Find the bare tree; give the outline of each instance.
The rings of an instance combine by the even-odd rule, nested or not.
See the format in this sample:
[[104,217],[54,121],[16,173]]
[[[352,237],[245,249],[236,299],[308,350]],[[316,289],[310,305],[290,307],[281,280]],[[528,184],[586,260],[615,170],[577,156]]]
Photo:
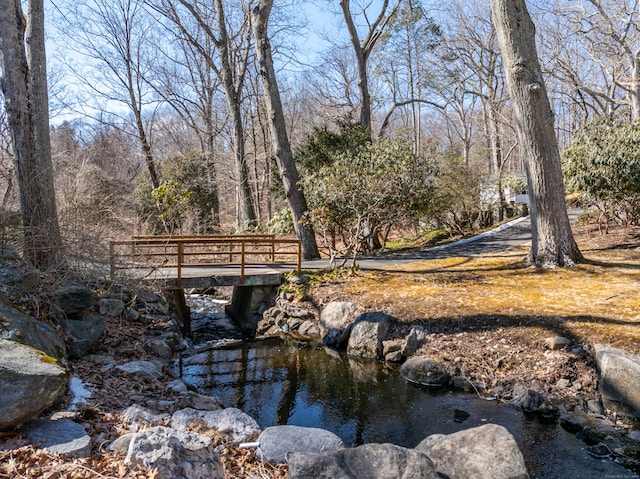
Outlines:
[[14,162],[17,175],[24,233],[24,254],[26,259],[38,268],[51,268],[62,260],[61,243],[54,192],[49,125],[43,1],[39,0],[29,0],[28,5],[28,23],[19,0],[1,0],[0,5],[0,66],[2,70],[1,86],[5,101],[5,106],[12,135]]
[[396,0],[393,5],[389,8],[389,0],[384,0],[379,13],[372,22],[369,21],[366,10],[366,5],[361,8],[361,17],[365,19],[366,25],[365,37],[361,40],[355,20],[351,10],[351,4],[350,0],[340,0],[340,5],[357,61],[358,71],[358,85],[360,96],[360,123],[371,130],[372,123],[371,102],[369,87],[368,65],[370,56],[373,50],[391,19],[400,7],[401,0]]
[[[66,4],[69,10],[62,13],[73,32],[71,46],[88,60],[86,68],[70,65],[71,70],[77,73],[88,95],[102,101],[101,112],[109,112],[111,117],[114,113],[114,103],[124,105],[133,116],[136,134],[149,174],[153,188],[159,188],[160,181],[152,151],[149,129],[145,122],[144,115],[147,108],[155,103],[155,99],[150,98],[151,90],[145,80],[145,72],[148,67],[150,53],[148,40],[153,30],[153,24],[147,16],[140,0],[87,0]],[[69,36],[65,34],[64,41],[69,42]],[[88,98],[81,100],[88,102]]]
[[[220,227],[220,208],[216,154],[216,140],[221,131],[219,115],[220,83],[219,78],[207,60],[195,46],[182,35],[170,34],[174,48],[158,47],[158,52],[162,55],[152,67],[146,79],[155,91],[172,109],[177,121],[181,122],[191,130],[198,139],[199,147],[206,159],[208,167],[208,182],[212,198],[211,225],[215,228]],[[211,58],[215,57],[214,48],[210,38],[203,33],[201,28],[196,24],[192,32],[193,37],[199,39],[200,47],[206,51]],[[167,42],[165,37],[158,40]],[[223,120],[227,119],[225,112]]]
[[572,234],[566,207],[564,186],[558,147],[554,129],[553,117],[535,46],[535,27],[529,15],[524,0],[491,0],[492,15],[501,47],[510,95],[517,123],[521,147],[525,155],[529,190],[531,201],[532,245],[528,260],[538,266],[567,266],[583,259]]
[[574,11],[573,20],[577,33],[582,36],[594,58],[594,63],[606,66],[606,70],[610,77],[611,84],[614,88],[609,100],[615,103],[620,101],[615,95],[615,90],[621,90],[624,95],[622,102],[630,107],[632,119],[640,121],[640,0],[587,0],[584,7]]
[[268,114],[271,137],[274,148],[279,171],[284,187],[286,196],[292,215],[295,230],[302,243],[303,257],[307,259],[314,259],[320,257],[316,242],[314,230],[310,222],[305,222],[305,216],[308,212],[308,206],[301,186],[297,169],[289,142],[281,100],[274,68],[270,43],[267,28],[273,0],[260,0],[257,6],[252,9],[252,20],[256,49],[263,85],[263,94]]
[[[219,78],[224,91],[233,128],[235,164],[240,198],[242,228],[254,228],[257,222],[245,154],[246,143],[242,107],[246,73],[250,60],[250,42],[251,34],[245,6],[240,6],[237,24],[231,29],[222,0],[214,0],[212,8],[204,2],[192,2],[185,0],[162,0],[148,2],[175,25],[180,35],[196,48]],[[204,34],[213,44],[218,56],[214,59],[210,52],[190,27],[185,18],[189,18],[197,24]]]
[[379,129],[378,136],[382,136],[390,123],[392,115],[398,111],[404,114],[406,109],[409,123],[405,129],[411,131],[415,154],[421,153],[422,129],[422,114],[424,105],[439,108],[443,107],[430,99],[426,87],[433,70],[429,68],[433,56],[428,54],[439,44],[441,30],[429,16],[420,0],[405,0],[390,21],[385,35],[378,43],[374,72],[382,77],[390,92],[393,99]]

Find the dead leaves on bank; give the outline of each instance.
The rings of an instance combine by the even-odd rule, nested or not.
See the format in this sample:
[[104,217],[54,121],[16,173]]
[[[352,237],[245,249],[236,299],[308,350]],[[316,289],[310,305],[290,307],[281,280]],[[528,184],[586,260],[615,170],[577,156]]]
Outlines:
[[137,466],[129,467],[125,465],[123,459],[114,453],[86,458],[79,458],[75,459],[55,454],[48,453],[40,449],[34,449],[31,445],[7,451],[0,452],[0,479],[87,479],[91,478],[110,479],[154,479],[156,473]]
[[[113,453],[87,458],[76,459],[56,454],[51,454],[39,449],[34,449],[31,445],[19,448],[0,452],[0,479],[156,479],[157,474],[156,470],[149,470],[141,466],[125,466],[123,456]],[[287,466],[283,464],[279,465],[273,465],[257,460],[252,450],[235,448],[227,448],[220,453],[224,466],[226,479],[245,479],[250,477],[264,479],[287,479]]]

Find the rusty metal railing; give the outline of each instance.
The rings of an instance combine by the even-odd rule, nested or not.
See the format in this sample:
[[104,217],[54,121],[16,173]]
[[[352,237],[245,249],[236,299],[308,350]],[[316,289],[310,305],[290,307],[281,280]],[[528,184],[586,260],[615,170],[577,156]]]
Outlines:
[[301,243],[298,239],[278,238],[274,235],[266,234],[247,235],[249,234],[233,235],[147,236],[133,236],[131,240],[110,242],[110,264],[112,278],[118,269],[177,268],[176,284],[180,287],[184,268],[193,267],[211,267],[238,266],[240,270],[240,283],[244,282],[246,268],[252,266],[275,265],[294,265],[299,275],[301,270]]

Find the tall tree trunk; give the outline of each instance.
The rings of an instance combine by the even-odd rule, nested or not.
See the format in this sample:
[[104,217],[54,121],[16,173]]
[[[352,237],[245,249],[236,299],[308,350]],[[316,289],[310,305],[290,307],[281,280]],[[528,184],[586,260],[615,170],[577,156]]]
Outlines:
[[44,13],[42,0],[30,0],[28,4],[29,25],[27,30],[26,20],[19,0],[0,0],[0,66],[2,70],[1,86],[5,101],[5,106],[12,135],[14,160],[17,175],[24,232],[24,257],[38,268],[46,269],[56,266],[62,260],[61,241],[55,200],[49,128],[48,100],[44,35]]
[[532,244],[529,259],[534,265],[546,267],[570,265],[583,259],[573,237],[567,213],[560,158],[554,127],[553,116],[538,59],[535,44],[535,27],[526,9],[525,0],[491,0],[492,14],[501,47],[509,91],[517,123],[519,137],[525,158],[531,204]]
[[256,214],[245,156],[245,138],[241,107],[241,94],[245,75],[239,74],[234,85],[234,76],[231,57],[239,52],[230,52],[230,42],[227,30],[226,19],[222,0],[216,0],[215,5],[217,15],[219,34],[219,40],[215,43],[219,53],[221,66],[220,71],[221,79],[230,112],[234,133],[235,161],[240,200],[240,207],[243,229],[251,229],[257,226]]
[[267,29],[269,17],[272,6],[272,0],[260,0],[258,5],[252,10],[252,24],[257,54],[263,85],[264,99],[269,117],[269,126],[273,144],[276,150],[276,160],[293,220],[296,233],[302,244],[302,251],[304,259],[314,259],[320,257],[313,228],[310,223],[303,221],[305,215],[308,211],[306,199],[299,183],[299,177],[287,133],[284,115],[278,88]]

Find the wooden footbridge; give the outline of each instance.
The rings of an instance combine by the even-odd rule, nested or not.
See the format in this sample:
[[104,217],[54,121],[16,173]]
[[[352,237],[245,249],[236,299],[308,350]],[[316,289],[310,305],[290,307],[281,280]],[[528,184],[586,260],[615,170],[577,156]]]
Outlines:
[[159,284],[174,302],[185,334],[190,335],[190,314],[184,295],[184,288],[204,289],[216,286],[234,286],[232,301],[227,311],[248,335],[256,331],[252,315],[252,299],[254,286],[277,286],[283,282],[282,272],[295,271],[300,274],[302,257],[299,239],[280,238],[270,234],[237,234],[232,235],[204,235],[180,236],[174,235],[132,236],[131,240],[110,242],[110,258],[111,276],[116,277],[121,271],[139,280]]

